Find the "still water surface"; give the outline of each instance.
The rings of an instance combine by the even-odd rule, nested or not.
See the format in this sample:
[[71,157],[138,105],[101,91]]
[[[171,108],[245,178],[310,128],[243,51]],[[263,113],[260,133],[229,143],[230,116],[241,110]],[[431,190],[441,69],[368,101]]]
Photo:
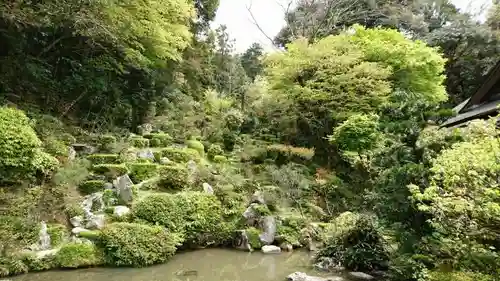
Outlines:
[[13,281],[123,281],[127,280],[134,281],[284,281],[286,276],[296,271],[306,272],[318,276],[323,275],[310,267],[310,253],[301,251],[296,251],[291,253],[271,254],[265,255],[259,252],[250,253],[233,250],[221,249],[205,249],[196,251],[180,253],[173,257],[168,263],[151,267],[143,268],[96,268],[65,271],[50,271],[25,275],[12,278]]

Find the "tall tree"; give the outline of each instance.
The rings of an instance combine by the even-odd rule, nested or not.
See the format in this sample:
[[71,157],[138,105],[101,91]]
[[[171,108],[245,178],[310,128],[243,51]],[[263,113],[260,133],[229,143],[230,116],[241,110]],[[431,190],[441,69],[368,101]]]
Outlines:
[[256,76],[260,74],[263,69],[262,60],[263,50],[262,46],[258,43],[253,43],[241,56],[241,63],[248,77],[253,81],[255,80]]

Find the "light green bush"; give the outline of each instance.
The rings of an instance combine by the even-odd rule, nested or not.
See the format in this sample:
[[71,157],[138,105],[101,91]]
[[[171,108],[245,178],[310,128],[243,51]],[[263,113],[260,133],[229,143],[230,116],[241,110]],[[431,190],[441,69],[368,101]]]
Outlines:
[[224,156],[220,155],[215,155],[213,158],[213,162],[216,163],[225,163],[229,160]]
[[171,190],[171,189],[176,190],[180,190],[189,187],[189,177],[188,172],[186,167],[182,166],[161,166],[159,169],[159,175],[160,177],[157,185],[161,188]]
[[64,268],[76,268],[94,266],[103,264],[102,254],[98,248],[94,244],[88,243],[69,243],[62,246],[60,250],[56,253],[55,258],[55,262],[59,267]]
[[87,158],[91,163],[95,165],[102,164],[116,164],[120,163],[120,156],[116,154],[92,154],[94,155],[89,155]]
[[43,147],[46,152],[55,157],[66,157],[68,156],[69,148],[63,141],[56,139],[52,137],[49,137],[43,141]]
[[149,146],[149,140],[141,136],[133,136],[129,139],[129,143],[133,146],[139,148],[145,148]]
[[429,281],[490,281],[499,280],[493,276],[486,275],[478,273],[468,272],[441,272],[435,271],[430,273]]
[[149,226],[140,224],[128,223],[114,223],[109,225],[102,231],[100,241],[101,248],[104,250],[104,255],[106,264],[116,266],[128,266],[141,267],[166,262],[175,252],[180,238],[174,233],[170,233],[159,226]]
[[130,176],[132,180],[136,183],[139,183],[146,180],[156,176],[158,175],[158,164],[150,163],[128,163],[127,165],[130,172]]
[[195,150],[188,148],[181,148],[169,147],[162,150],[161,151],[161,155],[162,157],[166,157],[172,161],[179,163],[185,163],[189,161],[190,160],[198,161],[200,157],[199,153]]
[[102,191],[106,182],[102,180],[90,180],[84,182],[79,185],[79,191],[84,194],[91,194],[100,191]]
[[56,159],[42,151],[42,143],[37,136],[35,132],[30,126],[29,120],[23,112],[14,108],[0,107],[0,169],[3,173],[0,173],[0,181],[15,181],[33,178],[38,171],[47,174],[54,170],[58,164]]
[[49,224],[47,227],[47,233],[49,234],[51,242],[51,246],[53,247],[57,247],[58,246],[65,240],[68,235],[67,229],[65,225],[59,224]]
[[116,137],[110,134],[104,134],[106,135],[101,135],[98,137],[99,147],[100,150],[109,152],[113,150],[116,146],[117,145],[117,141]]
[[199,141],[195,140],[189,140],[185,142],[188,148],[192,149],[197,151],[199,155],[203,157],[205,153],[205,149],[203,144]]
[[252,227],[246,229],[246,234],[247,234],[250,246],[254,249],[260,249],[263,245],[259,237],[259,236],[262,232],[256,228]]
[[199,245],[220,244],[226,241],[231,235],[223,222],[223,211],[220,203],[215,196],[201,192],[181,192],[174,194],[169,194],[153,195],[145,198],[135,205],[133,209],[133,215],[137,218],[154,224],[158,224],[166,227],[169,231],[183,234],[185,240],[185,244],[194,245]]
[[113,179],[117,177],[128,173],[128,170],[125,164],[98,164],[100,165],[95,165],[91,168],[97,173],[103,174],[108,177]]
[[28,268],[30,273],[31,272],[42,271],[52,269],[57,267],[58,266],[55,261],[55,257],[53,255],[49,255],[42,258],[37,257],[36,254],[30,253],[26,253],[28,254],[23,254],[19,257]]

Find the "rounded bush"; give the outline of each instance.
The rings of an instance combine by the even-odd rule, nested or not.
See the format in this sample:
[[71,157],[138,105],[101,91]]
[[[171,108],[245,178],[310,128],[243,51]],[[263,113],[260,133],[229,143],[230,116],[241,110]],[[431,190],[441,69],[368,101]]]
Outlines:
[[129,163],[127,165],[130,171],[130,176],[132,180],[136,183],[138,183],[144,181],[153,177],[157,176],[158,173],[157,168],[158,170],[158,165],[153,163]]
[[55,262],[59,267],[64,268],[73,268],[86,267],[98,265],[102,265],[102,255],[98,248],[94,244],[90,243],[69,243],[62,246],[55,256]]
[[170,257],[174,255],[179,239],[177,235],[165,231],[163,227],[129,223],[114,223],[109,225],[101,232],[100,243],[104,252],[104,259],[107,264],[115,266],[128,266],[141,267],[166,262]]
[[52,247],[56,247],[60,245],[63,242],[67,235],[67,231],[66,226],[65,226],[61,224],[51,224],[49,225],[48,226],[47,231],[50,237]]
[[223,222],[221,204],[215,196],[201,192],[182,192],[174,194],[165,194],[153,195],[145,198],[134,206],[133,213],[135,217],[148,222],[165,226],[169,231],[183,234],[185,240],[185,244],[203,245],[223,243],[225,239],[228,239],[228,234],[225,230],[225,226]]
[[185,163],[189,161],[190,160],[195,160],[195,161],[199,160],[200,155],[197,151],[189,148],[185,149],[181,148],[169,147],[162,150],[161,151],[161,155],[162,157],[166,157],[172,161],[179,163]]
[[185,188],[189,186],[189,177],[187,168],[182,166],[162,166],[159,171],[160,178],[157,185],[161,188],[168,189],[179,190]]
[[90,180],[84,182],[79,185],[79,191],[84,194],[91,194],[102,190],[103,189],[106,182],[102,180]]
[[53,170],[57,165],[57,160],[46,153],[42,151],[42,143],[34,131],[30,126],[29,120],[26,115],[22,111],[12,108],[4,107],[0,107],[0,169],[3,173],[0,173],[0,181],[17,181],[31,178],[39,171],[45,174]]
[[199,141],[195,140],[188,140],[186,143],[187,147],[191,149],[196,150],[199,154],[200,156],[204,156],[205,149],[203,144]]

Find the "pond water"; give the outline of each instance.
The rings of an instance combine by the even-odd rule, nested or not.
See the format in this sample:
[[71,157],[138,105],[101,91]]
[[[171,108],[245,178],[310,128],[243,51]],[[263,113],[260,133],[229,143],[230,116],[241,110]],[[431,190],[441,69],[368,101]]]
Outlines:
[[326,276],[313,270],[310,265],[310,253],[302,251],[296,251],[291,253],[271,254],[266,255],[259,252],[250,253],[225,249],[205,249],[196,251],[180,253],[173,257],[168,263],[146,268],[96,268],[62,271],[49,271],[24,275],[10,278],[14,281],[120,281],[128,280],[133,281],[284,281],[286,276],[296,271],[306,272],[318,276]]

